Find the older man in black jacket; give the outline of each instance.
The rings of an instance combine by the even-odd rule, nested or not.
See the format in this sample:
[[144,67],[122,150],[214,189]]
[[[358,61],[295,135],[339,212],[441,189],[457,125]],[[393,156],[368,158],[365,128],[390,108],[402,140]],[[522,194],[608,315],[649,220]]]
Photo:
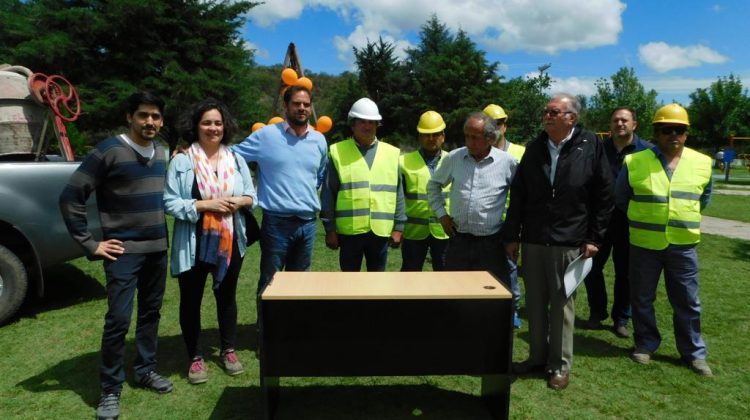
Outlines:
[[543,120],[545,132],[527,145],[526,152],[516,172],[511,189],[511,201],[503,231],[508,257],[518,259],[519,242],[523,243],[522,249],[523,271],[526,290],[526,303],[530,337],[530,354],[527,360],[514,366],[514,370],[519,374],[545,370],[549,373],[548,386],[559,391],[567,387],[573,358],[573,335],[575,315],[574,296],[566,297],[563,281],[564,273],[569,263],[580,255],[588,259],[596,254],[603,239],[613,206],[612,177],[602,144],[593,133],[584,130],[577,123],[581,105],[573,95],[559,94],[553,97],[545,108]]

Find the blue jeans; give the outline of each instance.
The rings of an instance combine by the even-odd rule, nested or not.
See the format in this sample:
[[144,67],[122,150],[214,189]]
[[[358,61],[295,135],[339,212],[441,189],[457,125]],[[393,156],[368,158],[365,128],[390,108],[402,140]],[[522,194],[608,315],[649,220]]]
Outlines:
[[360,272],[363,256],[366,260],[367,272],[381,272],[385,271],[387,262],[388,241],[389,237],[381,237],[376,235],[371,231],[365,234],[349,235],[338,234],[340,248],[339,255],[340,269],[344,272]]
[[262,220],[260,244],[261,248],[260,278],[257,290],[259,296],[263,289],[269,283],[277,271],[309,271],[311,262],[314,240],[317,228],[315,219],[306,220],[294,216],[288,217],[277,216],[264,213]]
[[508,267],[508,274],[512,296],[513,308],[516,312],[518,310],[520,302],[521,291],[520,290],[520,284],[518,278],[518,267],[515,261],[514,261],[506,256]]
[[445,271],[444,259],[448,241],[447,239],[438,239],[430,235],[426,239],[419,240],[404,239],[401,244],[402,262],[401,271],[422,271],[428,250],[431,256],[433,271]]
[[156,368],[156,357],[160,311],[166,284],[167,260],[167,251],[139,254],[123,254],[114,261],[104,261],[108,305],[102,337],[101,348],[100,381],[103,393],[120,393],[125,377],[124,367],[125,351],[125,338],[130,326],[134,298],[137,290],[138,304],[135,336],[136,358],[133,365],[136,381],[140,380],[144,375]]
[[698,264],[695,246],[681,246],[671,245],[663,250],[650,250],[632,245],[630,249],[630,291],[632,309],[635,345],[652,352],[657,350],[661,342],[661,336],[657,327],[654,304],[658,282],[662,271],[664,271],[665,284],[668,298],[673,310],[672,322],[678,351],[683,359],[687,361],[706,358],[706,347],[701,334],[700,320],[701,306],[698,294]]

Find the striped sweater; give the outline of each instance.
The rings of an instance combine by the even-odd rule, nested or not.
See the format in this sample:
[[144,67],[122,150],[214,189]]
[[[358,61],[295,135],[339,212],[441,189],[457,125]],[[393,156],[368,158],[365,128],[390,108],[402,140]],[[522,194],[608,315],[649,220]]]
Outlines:
[[121,240],[126,253],[146,253],[167,250],[167,231],[163,203],[163,194],[165,185],[166,163],[164,150],[156,144],[154,156],[150,159],[144,158],[128,145],[121,135],[103,140],[91,151],[71,177],[61,195],[59,201],[61,213],[71,236],[92,256],[97,248],[98,242],[87,227],[86,203],[91,193],[95,192],[104,240],[113,239]]

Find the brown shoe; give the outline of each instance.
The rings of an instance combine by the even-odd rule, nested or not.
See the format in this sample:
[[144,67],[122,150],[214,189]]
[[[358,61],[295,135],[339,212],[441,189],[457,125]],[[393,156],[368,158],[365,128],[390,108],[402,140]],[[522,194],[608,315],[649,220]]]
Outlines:
[[548,382],[548,387],[557,390],[563,390],[568,386],[569,382],[569,373],[565,372],[555,371],[550,374]]
[[613,327],[613,331],[616,336],[622,338],[629,338],[631,335],[630,331],[628,330],[626,325],[616,325]]

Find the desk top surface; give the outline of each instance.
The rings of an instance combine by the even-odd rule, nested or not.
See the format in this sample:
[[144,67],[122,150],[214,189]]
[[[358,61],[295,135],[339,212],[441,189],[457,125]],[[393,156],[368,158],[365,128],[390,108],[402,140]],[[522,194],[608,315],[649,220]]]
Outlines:
[[424,299],[511,299],[511,293],[488,272],[472,271],[474,272],[277,272],[272,281],[262,293],[262,300],[341,300]]

